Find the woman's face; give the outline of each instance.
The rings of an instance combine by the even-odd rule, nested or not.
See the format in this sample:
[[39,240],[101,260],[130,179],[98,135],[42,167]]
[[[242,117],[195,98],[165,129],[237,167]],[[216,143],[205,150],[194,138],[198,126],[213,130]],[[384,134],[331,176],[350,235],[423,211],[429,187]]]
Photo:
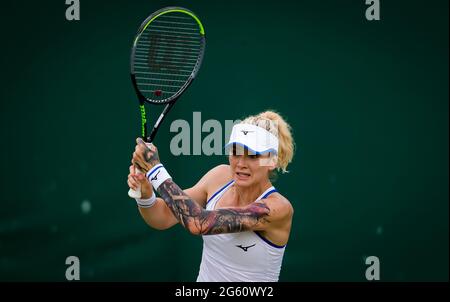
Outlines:
[[275,168],[275,167],[270,160],[270,154],[261,155],[257,155],[253,154],[246,149],[235,145],[232,149],[229,156],[229,160],[234,180],[236,185],[241,186],[248,187],[259,183],[267,180],[269,176],[269,172]]

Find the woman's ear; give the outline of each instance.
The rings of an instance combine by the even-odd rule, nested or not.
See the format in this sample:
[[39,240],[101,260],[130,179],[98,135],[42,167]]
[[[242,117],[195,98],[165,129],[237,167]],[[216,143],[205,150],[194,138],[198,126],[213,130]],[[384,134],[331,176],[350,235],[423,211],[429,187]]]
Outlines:
[[277,160],[275,159],[272,160],[272,165],[269,166],[269,170],[272,171],[276,169],[277,167]]
[[271,155],[272,162],[271,171],[275,170],[277,168],[278,162],[278,158],[277,154],[272,154],[274,155]]
[[260,158],[260,166],[264,166],[268,167],[270,171],[272,171],[276,169],[277,167],[278,158],[276,154],[269,153],[268,156],[269,157],[264,157]]

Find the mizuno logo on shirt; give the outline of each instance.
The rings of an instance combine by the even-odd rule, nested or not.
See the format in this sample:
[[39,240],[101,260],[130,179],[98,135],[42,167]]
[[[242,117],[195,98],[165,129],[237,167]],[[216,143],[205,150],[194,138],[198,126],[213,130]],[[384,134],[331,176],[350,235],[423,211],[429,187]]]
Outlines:
[[236,247],[241,248],[244,252],[248,252],[246,251],[251,247],[255,246],[257,244],[255,244],[248,246],[236,245]]

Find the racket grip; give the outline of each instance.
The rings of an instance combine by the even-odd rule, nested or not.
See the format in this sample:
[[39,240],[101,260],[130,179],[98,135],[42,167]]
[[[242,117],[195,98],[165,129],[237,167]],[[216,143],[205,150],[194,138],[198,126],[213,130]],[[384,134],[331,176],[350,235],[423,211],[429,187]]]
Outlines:
[[[139,184],[137,189],[135,190],[134,191],[131,187],[128,192],[129,197],[134,198],[138,198],[138,199],[142,197],[141,189],[141,185]],[[137,168],[135,168],[136,174],[142,174],[142,172]]]

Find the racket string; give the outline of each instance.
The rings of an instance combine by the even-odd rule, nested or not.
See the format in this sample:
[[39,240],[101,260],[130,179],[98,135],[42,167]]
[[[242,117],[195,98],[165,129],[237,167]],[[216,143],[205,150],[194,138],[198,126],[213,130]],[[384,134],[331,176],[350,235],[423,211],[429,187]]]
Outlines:
[[196,21],[192,18],[179,13],[167,13],[159,17],[142,32],[137,41],[134,57],[133,65],[136,75],[136,82],[139,89],[147,98],[158,101],[166,99],[174,95],[184,87],[191,76],[198,63],[203,47],[202,38],[199,27]]

